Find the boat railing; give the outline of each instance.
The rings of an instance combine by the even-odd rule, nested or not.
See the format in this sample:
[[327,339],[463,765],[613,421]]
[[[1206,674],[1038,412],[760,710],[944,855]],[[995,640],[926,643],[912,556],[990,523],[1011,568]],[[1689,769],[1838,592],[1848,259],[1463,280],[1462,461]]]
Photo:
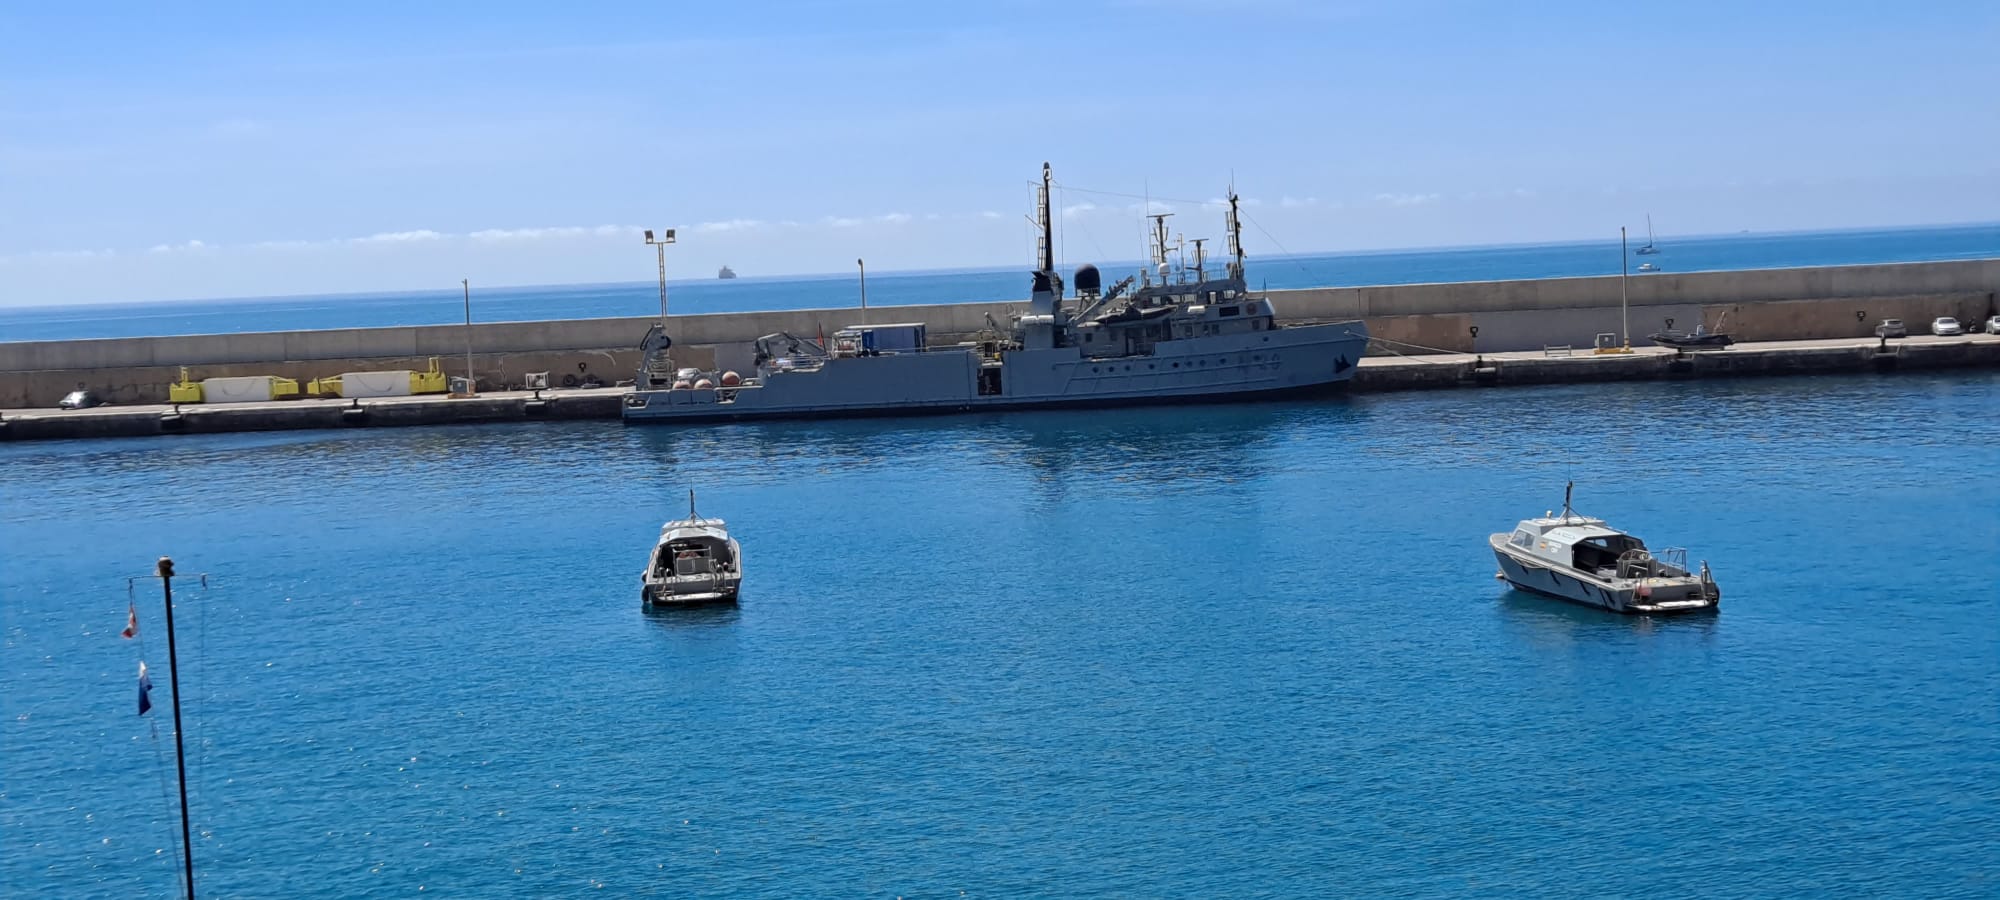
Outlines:
[[1656,559],[1666,564],[1679,568],[1683,572],[1687,571],[1687,549],[1679,547],[1667,547],[1653,551]]

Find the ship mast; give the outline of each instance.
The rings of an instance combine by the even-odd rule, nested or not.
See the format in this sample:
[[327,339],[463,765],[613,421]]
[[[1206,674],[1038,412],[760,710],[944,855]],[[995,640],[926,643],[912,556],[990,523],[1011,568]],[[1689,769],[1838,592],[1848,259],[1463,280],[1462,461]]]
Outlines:
[[1229,277],[1236,280],[1244,279],[1244,254],[1241,241],[1239,198],[1231,185],[1228,196],[1229,208],[1227,217],[1228,249],[1231,259],[1228,269]]
[[1049,163],[1045,162],[1042,174],[1042,182],[1038,191],[1037,212],[1037,224],[1039,228],[1038,253],[1038,273],[1045,275],[1054,275],[1052,222],[1050,207],[1050,193],[1052,173]]
[[[1165,266],[1168,262],[1167,249],[1168,233],[1165,219],[1174,214],[1171,213],[1150,214],[1154,222],[1154,228],[1152,253],[1153,263],[1157,266]],[[1166,273],[1161,271],[1162,284],[1167,282]]]

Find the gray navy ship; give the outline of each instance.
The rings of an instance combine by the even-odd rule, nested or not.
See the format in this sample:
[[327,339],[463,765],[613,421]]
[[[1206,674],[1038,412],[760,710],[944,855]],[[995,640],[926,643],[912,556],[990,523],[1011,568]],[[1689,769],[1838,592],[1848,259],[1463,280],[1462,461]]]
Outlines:
[[990,339],[940,347],[928,346],[924,324],[855,325],[818,340],[782,333],[757,340],[754,374],[675,369],[669,356],[672,341],[657,324],[647,338],[636,388],[625,396],[622,415],[628,423],[959,412],[977,410],[1129,405],[1275,397],[1331,390],[1353,377],[1369,337],[1362,321],[1282,326],[1269,299],[1254,295],[1246,286],[1237,194],[1229,191],[1227,219],[1229,262],[1219,277],[1211,277],[1198,240],[1193,265],[1170,265],[1165,216],[1154,216],[1153,270],[1104,288],[1098,268],[1086,264],[1075,272],[1074,296],[1067,299],[1052,257],[1049,167],[1045,164],[1037,205],[1038,257],[1028,310],[1004,325],[990,319]]

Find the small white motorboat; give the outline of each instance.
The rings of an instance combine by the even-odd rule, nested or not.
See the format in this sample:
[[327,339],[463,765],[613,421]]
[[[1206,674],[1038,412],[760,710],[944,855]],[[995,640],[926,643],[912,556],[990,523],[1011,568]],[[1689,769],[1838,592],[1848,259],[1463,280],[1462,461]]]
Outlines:
[[642,600],[646,606],[674,606],[736,602],[742,576],[742,557],[739,543],[730,536],[723,520],[701,517],[695,510],[694,492],[690,490],[688,518],[665,523],[642,577]]
[[1562,515],[1522,520],[1513,532],[1492,534],[1488,539],[1501,569],[1495,576],[1524,591],[1627,614],[1662,615],[1715,610],[1721,593],[1704,560],[1697,575],[1686,568],[1686,550],[1666,547],[1654,555],[1639,538],[1608,527],[1604,520],[1576,515],[1570,507],[1570,491],[1567,487]]

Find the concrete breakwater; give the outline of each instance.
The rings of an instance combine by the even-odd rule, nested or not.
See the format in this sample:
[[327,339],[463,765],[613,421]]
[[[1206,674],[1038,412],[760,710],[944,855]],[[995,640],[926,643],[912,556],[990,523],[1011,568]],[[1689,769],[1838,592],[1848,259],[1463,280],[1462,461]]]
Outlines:
[[[1919,337],[1891,343],[1855,339],[1739,345],[1726,351],[1679,353],[1661,348],[1639,348],[1628,354],[1549,355],[1545,352],[1373,357],[1363,360],[1347,390],[1358,393],[1421,389],[1486,388],[1515,385],[1770,375],[1885,373],[1967,367],[2000,368],[2000,335],[1974,335],[1952,338]],[[431,396],[358,400],[294,400],[201,407],[146,405],[77,411],[33,410],[0,414],[0,440],[130,437],[228,432],[619,418],[624,391],[613,388],[534,393],[514,391],[463,398]]]
[[[1538,351],[1553,344],[1589,348],[1597,334],[1621,332],[1625,321],[1636,336],[1669,327],[1726,329],[1745,342],[1865,337],[1882,318],[1901,318],[1918,334],[1937,316],[1954,316],[1971,325],[1999,312],[2000,258],[1941,262],[1694,273],[1311,289],[1269,292],[1281,318],[1294,323],[1362,318],[1385,353],[1424,349],[1452,352]],[[549,372],[553,386],[596,378],[611,383],[632,377],[639,360],[637,345],[654,318],[610,318],[445,326],[424,326],[46,342],[0,343],[0,408],[46,407],[77,386],[91,387],[118,404],[163,402],[182,365],[196,377],[273,375],[305,381],[346,371],[424,369],[430,357],[441,357],[448,372],[461,376],[469,338],[475,372],[488,390],[521,383],[527,372]],[[754,339],[778,331],[810,336],[862,322],[859,309],[825,309],[681,316],[672,320],[676,359],[690,365],[749,369]],[[871,308],[867,322],[925,321],[935,343],[972,339],[993,319],[1003,322],[1025,304],[1002,302]],[[1630,311],[1620,315],[1621,280]]]

